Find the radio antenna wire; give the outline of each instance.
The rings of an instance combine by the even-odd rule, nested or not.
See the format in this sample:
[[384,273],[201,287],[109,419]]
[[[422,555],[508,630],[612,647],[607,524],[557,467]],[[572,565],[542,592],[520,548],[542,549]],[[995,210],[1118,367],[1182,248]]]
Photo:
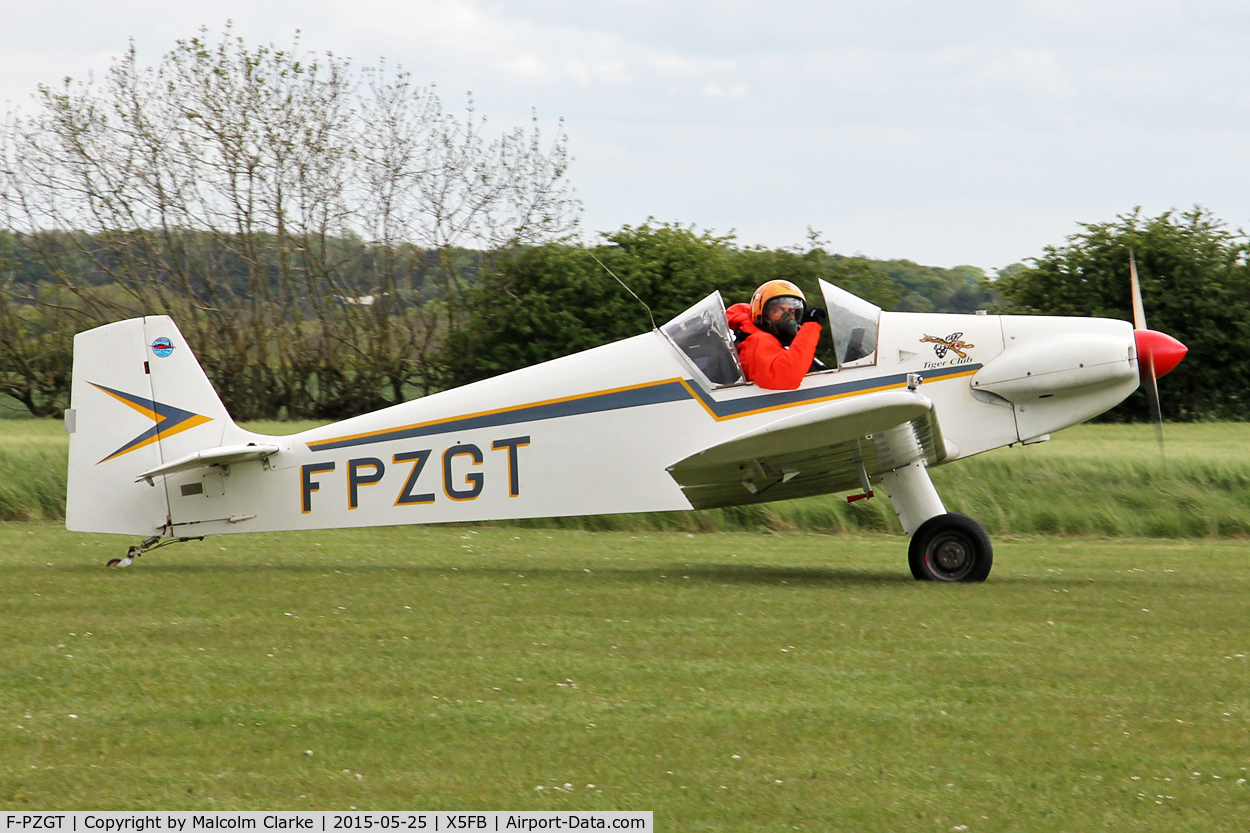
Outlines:
[[647,313],[652,326],[653,330],[658,330],[654,317],[650,308],[629,286],[610,269],[589,249],[584,244],[581,248],[612,277],[633,297],[643,306]]

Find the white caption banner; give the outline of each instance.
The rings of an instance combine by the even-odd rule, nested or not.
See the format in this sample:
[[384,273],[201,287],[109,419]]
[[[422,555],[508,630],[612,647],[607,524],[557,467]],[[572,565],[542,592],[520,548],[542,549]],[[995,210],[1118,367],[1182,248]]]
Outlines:
[[291,811],[206,812],[182,811],[69,811],[65,812],[6,812],[0,815],[0,833],[35,831],[66,831],[70,833],[147,833],[152,830],[167,833],[202,833],[208,831],[309,831],[316,833],[336,833],[425,831],[431,833],[450,831],[547,831],[622,830],[650,833],[653,829],[653,811],[371,811],[367,812]]

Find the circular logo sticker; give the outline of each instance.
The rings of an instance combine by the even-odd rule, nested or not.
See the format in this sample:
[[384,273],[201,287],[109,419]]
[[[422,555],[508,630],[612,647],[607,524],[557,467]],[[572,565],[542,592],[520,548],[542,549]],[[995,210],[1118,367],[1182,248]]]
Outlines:
[[165,337],[159,337],[150,345],[156,356],[163,358],[170,356],[174,350],[174,346],[169,338]]

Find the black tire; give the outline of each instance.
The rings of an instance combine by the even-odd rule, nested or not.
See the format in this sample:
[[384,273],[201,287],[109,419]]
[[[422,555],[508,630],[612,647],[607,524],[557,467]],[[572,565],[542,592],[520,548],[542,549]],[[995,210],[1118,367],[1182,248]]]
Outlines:
[[915,579],[944,582],[978,582],[985,581],[992,567],[993,555],[990,539],[981,525],[968,516],[956,513],[948,513],[931,518],[923,523],[912,537],[909,547],[909,566]]

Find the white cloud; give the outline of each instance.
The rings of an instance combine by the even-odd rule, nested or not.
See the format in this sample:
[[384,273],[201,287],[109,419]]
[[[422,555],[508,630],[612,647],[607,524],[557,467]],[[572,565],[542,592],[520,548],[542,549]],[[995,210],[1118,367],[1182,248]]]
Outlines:
[[1076,95],[1078,89],[1069,76],[1069,71],[1061,67],[1060,62],[1053,52],[1040,50],[1014,50],[1002,56],[998,56],[980,67],[976,75],[977,84],[987,87],[1024,90],[1050,97],[1066,98]]
[[747,86],[740,84],[735,84],[723,86],[706,82],[701,89],[700,94],[707,97],[723,97],[742,98],[747,96]]
[[299,27],[304,48],[352,56],[357,64],[402,64],[420,83],[437,82],[449,107],[468,88],[495,125],[526,123],[532,106],[546,119],[564,115],[577,161],[571,174],[587,207],[587,227],[607,229],[651,215],[741,231],[744,242],[777,245],[800,242],[807,223],[822,229],[844,250],[994,266],[1035,253],[1072,220],[1106,217],[1140,203],[1160,209],[1203,201],[1235,224],[1250,221],[1247,148],[1250,144],[1250,60],[1244,42],[1250,23],[1250,5],[1241,0],[1024,0],[936,3],[925,0],[810,0],[775,5],[726,0],[530,0],[522,3],[493,0],[219,0],[212,9],[152,0],[19,4],[0,33],[0,98],[24,103],[37,83],[104,70],[133,34],[142,59],[150,61],[204,24],[217,33],[228,17],[248,42],[288,45]]
[[500,63],[499,66],[503,71],[529,78],[544,81],[552,80],[552,72],[550,66],[539,58],[529,55],[521,55],[513,60]]

